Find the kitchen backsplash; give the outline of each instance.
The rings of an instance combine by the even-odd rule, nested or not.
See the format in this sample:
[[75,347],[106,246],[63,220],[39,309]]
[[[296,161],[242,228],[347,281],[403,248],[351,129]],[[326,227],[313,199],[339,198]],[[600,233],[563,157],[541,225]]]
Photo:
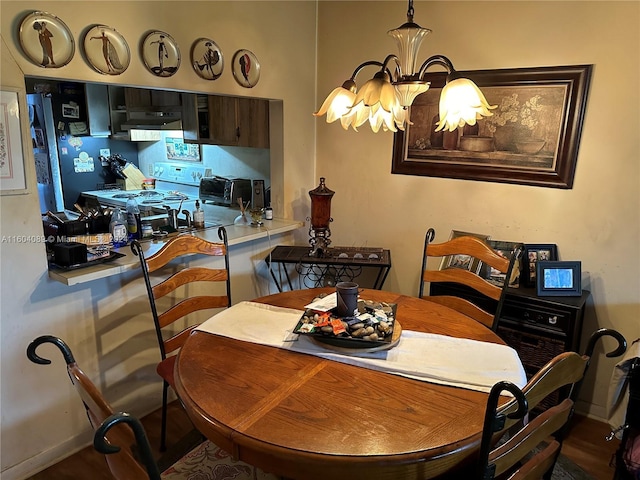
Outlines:
[[179,183],[187,185],[199,185],[200,179],[204,176],[213,176],[212,169],[201,165],[191,165],[177,164],[165,162],[155,162],[146,165],[143,170],[146,176],[169,182]]
[[187,185],[198,186],[202,177],[216,175],[231,178],[246,178],[252,180],[265,180],[265,187],[270,187],[270,153],[268,149],[262,149],[239,147],[223,147],[212,145],[201,145],[200,152],[201,161],[196,162],[167,159],[167,143],[164,139],[153,143],[138,144],[138,157],[140,169],[146,176],[155,178],[159,180]]

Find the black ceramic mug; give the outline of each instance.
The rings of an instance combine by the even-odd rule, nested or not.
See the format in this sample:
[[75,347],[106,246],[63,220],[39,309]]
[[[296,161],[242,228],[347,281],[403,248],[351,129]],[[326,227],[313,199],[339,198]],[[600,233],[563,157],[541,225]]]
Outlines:
[[340,282],[336,284],[337,300],[336,315],[340,317],[350,317],[354,316],[357,308],[358,293],[359,285],[353,282]]

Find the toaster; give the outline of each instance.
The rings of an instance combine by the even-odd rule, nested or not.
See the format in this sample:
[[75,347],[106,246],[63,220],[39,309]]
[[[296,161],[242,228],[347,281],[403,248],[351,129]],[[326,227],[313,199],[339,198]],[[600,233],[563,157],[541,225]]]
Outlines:
[[200,180],[199,197],[203,203],[208,201],[215,204],[229,206],[238,206],[238,199],[241,197],[244,203],[251,200],[252,190],[252,184],[251,180],[238,178],[230,179],[218,176],[204,177]]

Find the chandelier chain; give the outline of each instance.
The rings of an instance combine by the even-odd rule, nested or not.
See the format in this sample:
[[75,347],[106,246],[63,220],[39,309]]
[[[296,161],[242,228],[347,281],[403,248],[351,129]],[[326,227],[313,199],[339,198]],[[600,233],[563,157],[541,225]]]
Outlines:
[[413,4],[413,0],[408,0],[407,20],[409,23],[413,22],[414,10]]

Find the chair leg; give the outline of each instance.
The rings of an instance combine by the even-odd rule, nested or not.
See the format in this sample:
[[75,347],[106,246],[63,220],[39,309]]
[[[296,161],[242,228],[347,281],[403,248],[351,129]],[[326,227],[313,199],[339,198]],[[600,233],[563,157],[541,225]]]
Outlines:
[[166,449],[166,429],[167,425],[168,393],[169,383],[163,380],[163,397],[162,402],[161,423],[160,446],[160,451],[165,453]]

